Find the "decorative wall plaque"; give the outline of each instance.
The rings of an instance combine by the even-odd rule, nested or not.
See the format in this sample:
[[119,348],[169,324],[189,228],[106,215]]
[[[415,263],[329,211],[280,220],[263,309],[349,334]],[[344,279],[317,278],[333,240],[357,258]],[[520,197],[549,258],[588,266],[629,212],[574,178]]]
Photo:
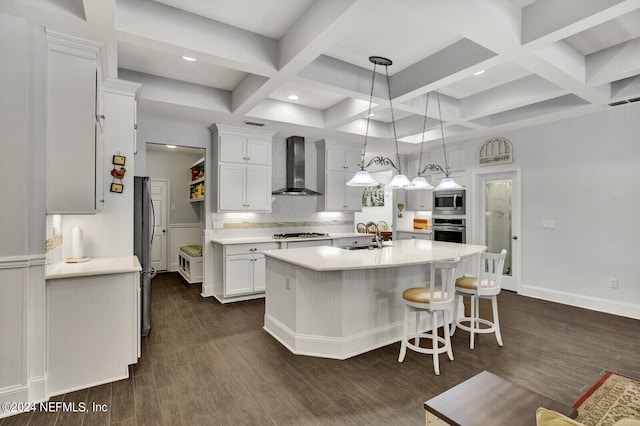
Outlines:
[[493,165],[497,164],[510,163],[513,161],[512,154],[513,151],[511,142],[505,138],[499,137],[491,138],[484,142],[480,148],[479,155],[479,165]]

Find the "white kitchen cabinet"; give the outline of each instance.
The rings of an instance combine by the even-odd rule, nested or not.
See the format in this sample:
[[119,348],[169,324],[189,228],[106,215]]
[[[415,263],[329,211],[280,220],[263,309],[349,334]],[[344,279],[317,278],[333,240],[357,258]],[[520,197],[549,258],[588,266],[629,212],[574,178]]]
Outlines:
[[327,161],[326,162],[326,170],[341,171],[348,171],[354,173],[361,169],[358,165],[361,161],[361,150],[354,147],[334,146],[330,145],[327,149],[326,154]]
[[[406,211],[421,211],[432,210],[433,202],[433,190],[407,190],[406,193]],[[424,176],[428,182],[433,184],[431,177]]]
[[265,166],[250,166],[232,163],[221,163],[218,168],[220,189],[218,195],[219,199],[217,211],[222,212],[247,211],[271,211],[271,167]]
[[82,264],[59,264],[47,276],[46,284],[47,346],[47,391],[50,396],[57,395],[100,384],[123,379],[129,377],[129,365],[137,363],[140,352],[140,264],[135,256],[111,258],[98,258]]
[[[465,151],[447,151],[447,163],[448,163],[450,172],[459,172],[465,170]],[[444,151],[436,151],[431,154],[432,159],[432,163],[439,164],[443,169],[445,168]]]
[[362,211],[362,187],[349,187],[346,184],[360,168],[356,166],[360,159],[360,150],[355,148],[324,140],[316,141],[318,158],[317,173],[318,190],[321,195],[317,196],[317,210],[322,211]]
[[101,208],[104,201],[100,196],[103,190],[102,153],[101,129],[104,120],[100,103],[101,59],[102,44],[58,33],[47,31],[47,133],[46,138],[47,214],[73,214],[94,213]]
[[270,136],[260,137],[221,133],[219,136],[220,140],[220,157],[219,161],[223,162],[227,162],[262,165],[271,165],[272,141]]
[[263,254],[249,254],[247,255],[242,255],[226,256],[225,261],[225,297],[265,291],[265,259]]
[[272,190],[271,143],[273,133],[214,124],[211,128],[214,147],[213,151],[214,165],[217,169],[217,181],[213,188],[213,210],[217,212],[266,212],[271,211],[271,194]]
[[325,199],[324,208],[325,211],[361,211],[362,207],[362,188],[347,186],[346,184],[354,175],[350,172],[326,172],[325,179],[325,187],[320,192],[324,194]]
[[214,264],[223,266],[215,271],[214,284],[214,296],[223,303],[256,298],[264,295],[266,279],[266,260],[261,251],[279,249],[280,245],[277,241],[267,243],[243,244],[234,244],[226,245],[214,244],[213,255]]

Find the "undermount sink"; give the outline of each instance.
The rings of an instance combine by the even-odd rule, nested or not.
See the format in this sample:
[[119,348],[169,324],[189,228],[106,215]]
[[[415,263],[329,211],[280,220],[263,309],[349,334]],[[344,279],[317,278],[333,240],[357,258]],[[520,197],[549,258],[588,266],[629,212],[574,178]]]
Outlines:
[[[373,250],[378,248],[376,245],[371,245],[367,246],[352,246],[342,247],[343,249],[348,250]],[[388,247],[386,244],[379,248],[382,248]]]

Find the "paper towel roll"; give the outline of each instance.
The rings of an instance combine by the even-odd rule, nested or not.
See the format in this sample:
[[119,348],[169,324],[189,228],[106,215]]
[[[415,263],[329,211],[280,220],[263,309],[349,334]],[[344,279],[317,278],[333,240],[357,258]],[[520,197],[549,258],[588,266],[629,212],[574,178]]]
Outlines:
[[71,258],[78,259],[83,257],[83,230],[78,226],[72,227],[71,246]]

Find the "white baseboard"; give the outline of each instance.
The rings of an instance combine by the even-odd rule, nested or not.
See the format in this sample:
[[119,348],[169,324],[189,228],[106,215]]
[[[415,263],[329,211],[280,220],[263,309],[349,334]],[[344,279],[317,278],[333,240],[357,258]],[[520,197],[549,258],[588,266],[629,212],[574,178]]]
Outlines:
[[[295,333],[279,321],[266,313],[264,329],[289,350],[294,354],[342,360],[394,343],[401,340],[402,322],[392,324],[369,331],[342,338],[304,335]],[[409,324],[409,329],[416,328],[413,321]]]
[[596,311],[627,317],[636,319],[640,319],[640,305],[602,299],[571,293],[554,290],[528,285],[522,285],[519,294],[521,295],[549,301]]

